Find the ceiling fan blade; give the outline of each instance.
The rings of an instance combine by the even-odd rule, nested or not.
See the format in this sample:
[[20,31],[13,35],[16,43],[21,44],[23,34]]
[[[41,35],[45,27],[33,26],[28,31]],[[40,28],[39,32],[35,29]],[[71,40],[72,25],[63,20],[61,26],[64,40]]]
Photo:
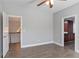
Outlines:
[[38,6],[39,6],[46,2],[47,1],[49,0],[46,0],[42,2],[37,5]]
[[53,4],[51,4],[51,0],[49,0],[49,7],[52,8],[53,6]]

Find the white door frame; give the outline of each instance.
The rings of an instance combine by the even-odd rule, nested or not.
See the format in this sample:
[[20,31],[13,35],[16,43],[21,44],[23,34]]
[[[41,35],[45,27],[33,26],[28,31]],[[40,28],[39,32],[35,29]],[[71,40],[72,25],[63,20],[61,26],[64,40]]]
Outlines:
[[[77,23],[76,25],[77,20],[76,22],[77,18],[77,15],[70,15],[68,16],[62,17],[62,44],[64,47],[64,19],[66,18],[73,17],[74,16],[75,18],[75,29],[76,31],[76,27]],[[77,34],[75,30],[75,32],[75,40],[76,40],[76,36]],[[74,46],[76,52],[76,42],[75,43],[75,48]]]
[[21,19],[20,18],[21,22],[21,35],[20,33],[21,39],[20,40],[21,46],[20,46],[22,49],[22,31],[23,33],[22,29],[23,31],[22,22],[22,16],[10,15],[7,16],[10,17],[20,17]]

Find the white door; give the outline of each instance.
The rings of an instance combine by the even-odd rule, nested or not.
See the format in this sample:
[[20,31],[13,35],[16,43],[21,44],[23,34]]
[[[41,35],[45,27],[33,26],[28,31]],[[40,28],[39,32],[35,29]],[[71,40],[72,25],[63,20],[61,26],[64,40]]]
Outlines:
[[79,20],[78,16],[76,16],[75,23],[76,23],[75,28],[76,26],[75,31],[75,51],[79,53]]
[[8,18],[7,14],[3,12],[3,56],[4,58],[7,53],[9,49],[9,41],[8,28]]

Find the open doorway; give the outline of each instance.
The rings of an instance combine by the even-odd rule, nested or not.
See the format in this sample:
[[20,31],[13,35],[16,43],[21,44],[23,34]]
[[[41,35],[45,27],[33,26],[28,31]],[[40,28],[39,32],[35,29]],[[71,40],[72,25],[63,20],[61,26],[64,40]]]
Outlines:
[[9,18],[9,40],[10,38],[9,43],[9,51],[12,51],[14,53],[15,51],[16,54],[19,53],[21,46],[21,17],[19,16],[9,16],[8,20]]
[[75,50],[75,16],[70,16],[72,17],[68,17],[64,18],[64,47],[67,48],[74,50]]

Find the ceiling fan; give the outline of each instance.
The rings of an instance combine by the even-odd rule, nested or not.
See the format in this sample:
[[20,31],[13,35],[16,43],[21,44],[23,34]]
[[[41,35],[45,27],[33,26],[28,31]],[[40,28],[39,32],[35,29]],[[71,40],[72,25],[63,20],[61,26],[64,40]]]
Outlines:
[[[52,8],[54,3],[54,0],[44,0],[40,3],[36,5],[39,6],[40,6],[45,3],[48,5],[49,5],[50,8]],[[59,0],[62,1],[67,1],[65,0]]]

